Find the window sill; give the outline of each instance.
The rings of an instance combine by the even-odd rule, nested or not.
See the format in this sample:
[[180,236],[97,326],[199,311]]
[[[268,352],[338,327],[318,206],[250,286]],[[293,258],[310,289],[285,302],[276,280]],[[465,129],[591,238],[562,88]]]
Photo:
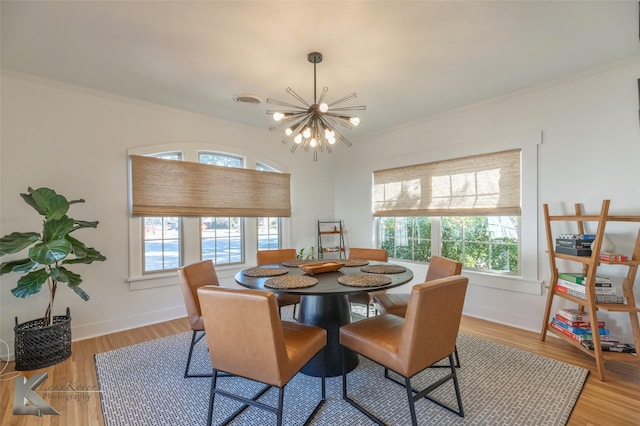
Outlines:
[[[172,271],[170,272],[166,272],[133,277],[129,277],[126,281],[129,285],[129,290],[132,291],[144,290],[169,286],[178,285],[179,281],[177,271]],[[236,273],[247,267],[243,264],[241,265],[235,264],[235,265],[216,267],[216,272],[219,279],[221,281],[229,279],[233,280]]]

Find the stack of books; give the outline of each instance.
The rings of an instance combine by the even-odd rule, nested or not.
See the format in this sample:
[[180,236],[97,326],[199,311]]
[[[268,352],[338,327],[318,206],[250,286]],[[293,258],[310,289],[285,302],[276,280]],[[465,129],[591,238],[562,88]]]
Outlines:
[[628,260],[628,257],[625,255],[617,253],[604,252],[600,252],[600,259],[609,262],[623,262]]
[[[562,272],[558,274],[558,281],[554,287],[557,292],[568,294],[581,299],[586,300],[586,289],[585,284],[587,280],[585,274],[577,273]],[[595,276],[595,300],[597,303],[618,304],[624,303],[624,297],[617,294],[616,288],[608,277]]]
[[[591,323],[588,314],[579,312],[578,310],[570,309],[560,309],[550,323],[550,327],[557,330],[579,342],[593,340]],[[599,321],[597,325],[597,330],[600,335],[600,339],[604,341],[609,340],[609,329],[605,328],[605,322]]]
[[[559,309],[549,326],[579,342],[588,349],[593,350],[594,347],[591,324],[588,312],[582,312],[576,309]],[[611,336],[609,331],[605,326],[605,321],[598,321],[597,327],[600,337],[600,342],[602,351],[613,352],[636,353],[634,344],[624,343]]]
[[556,238],[556,253],[567,254],[577,256],[591,256],[592,252],[591,249],[591,245],[595,238],[595,234],[564,234]]

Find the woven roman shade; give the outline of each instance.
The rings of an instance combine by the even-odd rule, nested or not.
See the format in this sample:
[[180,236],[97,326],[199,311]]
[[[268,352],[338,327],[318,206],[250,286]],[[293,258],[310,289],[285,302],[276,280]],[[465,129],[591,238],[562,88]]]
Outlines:
[[132,201],[132,216],[222,217],[291,217],[290,188],[290,174],[217,166],[192,162],[161,159],[152,157],[131,155]]
[[521,211],[521,153],[519,149],[424,164],[374,171],[373,208],[374,216],[454,216],[519,215]]

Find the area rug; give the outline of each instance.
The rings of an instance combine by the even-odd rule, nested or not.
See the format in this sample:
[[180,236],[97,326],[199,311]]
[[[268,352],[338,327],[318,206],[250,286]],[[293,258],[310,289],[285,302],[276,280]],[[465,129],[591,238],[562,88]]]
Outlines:
[[[461,418],[423,398],[415,404],[419,425],[565,425],[584,384],[589,370],[474,337],[460,334],[457,344],[462,366],[457,370],[466,418]],[[162,425],[206,425],[211,378],[182,378],[190,341],[190,332],[175,335],[95,355],[95,359],[105,426]],[[388,425],[411,424],[405,389],[385,378],[381,367],[362,357],[358,367],[349,374],[349,395],[368,407]],[[287,425],[301,425],[320,398],[320,379],[297,374],[285,389],[283,423]],[[342,377],[327,378],[327,400],[311,424],[316,425],[371,425],[370,420],[342,399]],[[230,424],[239,425],[256,425],[275,424],[275,416],[263,410],[250,408]],[[210,373],[211,365],[204,338],[196,347],[191,372],[196,373]],[[219,379],[228,390],[253,395],[261,388],[245,379],[226,377]],[[224,397],[216,397],[213,425],[219,424],[240,405]],[[415,383],[435,381],[449,370],[435,367],[416,376]],[[434,393],[440,399],[455,406],[455,393],[449,381]],[[272,389],[261,398],[262,402],[276,405],[277,391]]]

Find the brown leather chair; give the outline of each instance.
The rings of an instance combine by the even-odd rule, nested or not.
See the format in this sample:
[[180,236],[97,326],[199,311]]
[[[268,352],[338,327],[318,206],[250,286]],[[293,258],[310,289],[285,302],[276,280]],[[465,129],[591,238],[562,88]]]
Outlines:
[[[263,250],[257,251],[257,265],[278,264],[288,260],[295,260],[297,255],[296,250],[294,249],[278,249],[274,250]],[[294,305],[293,318],[296,319],[296,305],[300,303],[301,297],[298,295],[279,293],[274,293],[276,297],[280,314],[282,306],[287,306]]]
[[[246,289],[234,289],[209,286],[198,289],[198,295],[200,299],[208,344],[216,350],[210,351],[213,368],[213,373],[208,418],[208,426],[212,421],[215,395],[219,394],[244,403],[245,405],[220,424],[227,424],[249,405],[267,410],[276,414],[278,426],[282,424],[284,387],[300,370],[309,361],[319,352],[323,358],[328,335],[324,328],[288,321],[280,321],[275,295],[271,292]],[[217,379],[223,372],[266,384],[266,387],[251,399],[230,393],[217,387]],[[257,399],[272,387],[277,387],[279,391],[278,406],[274,407],[257,401]],[[322,370],[321,381],[321,399],[307,420],[311,420],[326,399],[325,374]]]
[[[406,311],[409,298],[409,294],[391,293],[385,292],[375,293],[373,298],[377,309],[382,313],[389,313],[404,317]],[[460,275],[462,270],[462,263],[454,260],[434,255],[431,259],[425,280],[426,282],[445,277],[456,275]]]
[[178,273],[191,329],[192,329],[192,336],[184,377],[212,377],[209,375],[193,375],[189,374],[189,369],[194,347],[204,336],[204,328],[200,305],[197,293],[198,288],[207,285],[219,286],[219,282],[212,259],[200,262],[182,267],[178,269]]
[[[464,413],[453,357],[464,303],[468,279],[459,275],[440,279],[413,286],[404,318],[390,314],[380,315],[342,326],[340,330],[340,343],[343,347],[343,355],[346,347],[385,367],[385,377],[405,386],[413,425],[418,425],[414,402],[424,397],[463,417]],[[450,372],[444,377],[421,391],[412,388],[410,378],[448,356]],[[435,389],[450,380],[454,382],[458,411],[428,395]],[[347,395],[347,373],[343,367],[343,398],[378,424],[384,424]],[[403,383],[389,376],[388,369],[405,378]]]
[[[365,260],[370,260],[386,262],[388,261],[388,252],[384,249],[358,248],[350,248],[349,251],[348,259]],[[358,294],[353,294],[348,296],[349,302],[351,303],[364,305],[366,307],[367,317],[369,317],[369,305],[373,303],[374,299],[374,293],[360,293]]]
[[[405,316],[410,294],[391,293],[385,292],[378,292],[373,295],[375,307],[379,312],[393,314],[403,317]],[[450,276],[460,275],[462,270],[462,263],[454,260],[434,255],[431,259],[427,273],[425,278],[425,282]],[[456,367],[460,368],[460,361],[458,352],[456,347],[454,355],[455,355]]]

